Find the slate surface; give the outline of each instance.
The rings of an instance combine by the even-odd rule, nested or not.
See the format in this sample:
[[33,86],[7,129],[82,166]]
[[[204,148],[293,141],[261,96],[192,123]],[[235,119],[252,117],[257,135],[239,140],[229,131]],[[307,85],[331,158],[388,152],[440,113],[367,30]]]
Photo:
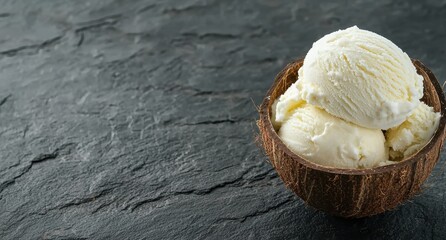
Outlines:
[[306,53],[314,41],[326,33],[354,25],[377,32],[391,39],[412,57],[420,59],[443,81],[446,77],[446,1],[332,1],[319,2],[258,0],[246,1],[227,0],[137,1],[1,1],[0,20],[0,239],[352,239],[446,239],[446,183],[444,154],[421,195],[393,211],[374,217],[356,220],[346,220],[330,216],[307,207],[283,185],[263,154],[254,143],[256,113],[255,104],[259,104],[275,75],[289,61]]

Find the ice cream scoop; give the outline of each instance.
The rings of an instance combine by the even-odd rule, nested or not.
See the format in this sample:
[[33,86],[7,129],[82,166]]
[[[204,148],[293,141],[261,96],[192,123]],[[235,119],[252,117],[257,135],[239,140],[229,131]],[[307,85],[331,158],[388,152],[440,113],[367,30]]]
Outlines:
[[389,40],[375,33],[360,29],[355,26],[326,35],[314,43],[305,58],[303,66],[299,71],[299,80],[296,85],[302,99],[309,103],[325,109],[330,114],[361,126],[374,129],[388,129],[402,123],[420,103],[420,99],[423,95],[423,78],[419,75],[407,54]]
[[283,123],[290,117],[295,109],[306,102],[301,98],[295,83],[293,83],[285,92],[285,93],[278,98],[274,103],[272,107],[272,122],[275,129],[278,130]]
[[398,160],[407,157],[421,149],[432,137],[439,124],[441,114],[437,112],[431,107],[422,102],[402,124],[396,127],[389,129],[386,133],[387,144],[390,148],[390,155],[391,159]]
[[309,104],[303,103],[295,109],[281,127],[278,134],[287,147],[295,153],[310,161],[321,165],[340,168],[369,168],[377,166],[388,159],[388,152],[385,146],[385,139],[381,130],[365,128],[343,120],[332,115],[319,108]]

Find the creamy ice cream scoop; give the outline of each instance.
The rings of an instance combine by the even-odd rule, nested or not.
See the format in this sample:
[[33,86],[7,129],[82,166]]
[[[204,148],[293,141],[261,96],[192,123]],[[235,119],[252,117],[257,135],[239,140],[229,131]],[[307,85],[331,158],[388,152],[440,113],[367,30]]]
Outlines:
[[348,122],[334,116],[321,109],[309,104],[303,103],[296,107],[282,124],[278,134],[286,146],[293,152],[310,161],[321,165],[342,168],[369,168],[377,166],[388,159],[388,152],[385,146],[385,139],[381,130],[365,128]]
[[[369,168],[391,164],[396,160],[400,160],[420,150],[431,138],[439,124],[440,114],[419,100],[423,97],[423,77],[419,75],[407,54],[390,41],[380,35],[353,27],[326,35],[315,42],[305,58],[302,66],[299,70],[298,79],[272,105],[272,122],[280,138],[291,151],[310,161],[321,165],[340,168]],[[386,130],[386,139],[382,130]]]
[[322,108],[334,116],[367,128],[378,129],[388,129],[402,123],[420,103],[420,99],[423,94],[423,78],[419,75],[407,54],[389,40],[375,33],[360,29],[355,26],[344,30],[340,30],[326,35],[314,43],[305,58],[303,66],[299,69],[299,80],[296,86],[303,100],[311,104]]
[[405,121],[399,126],[389,129],[386,133],[387,144],[390,148],[390,155],[391,159],[400,160],[413,154],[425,146],[432,137],[438,127],[441,114],[433,111],[434,109],[422,102]]
[[285,91],[285,93],[280,96],[274,103],[272,107],[272,122],[275,129],[279,129],[282,124],[288,119],[296,108],[306,102],[301,98],[295,82]]

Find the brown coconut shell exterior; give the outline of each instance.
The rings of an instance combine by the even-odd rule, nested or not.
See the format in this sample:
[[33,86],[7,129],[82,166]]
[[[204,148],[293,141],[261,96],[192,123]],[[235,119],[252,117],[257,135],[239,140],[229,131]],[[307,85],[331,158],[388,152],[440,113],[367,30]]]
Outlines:
[[310,206],[334,215],[350,218],[359,218],[378,214],[396,207],[419,192],[423,183],[428,177],[438,160],[445,136],[446,119],[444,115],[446,111],[446,101],[441,87],[433,73],[418,60],[412,60],[418,72],[424,78],[424,96],[422,100],[442,114],[439,126],[431,141],[422,149],[414,155],[398,163],[370,169],[342,169],[327,167],[315,164],[298,156],[289,150],[280,139],[273,127],[270,119],[271,115],[271,104],[298,78],[298,69],[303,65],[303,59],[299,59],[287,65],[277,76],[273,85],[268,92],[260,108],[260,118],[258,122],[262,145],[275,169],[287,187],[291,189]]

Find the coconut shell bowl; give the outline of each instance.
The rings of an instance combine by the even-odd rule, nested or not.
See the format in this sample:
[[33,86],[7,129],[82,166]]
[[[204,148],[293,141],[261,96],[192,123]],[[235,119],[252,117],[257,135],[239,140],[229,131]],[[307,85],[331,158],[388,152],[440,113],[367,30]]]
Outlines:
[[394,164],[368,169],[342,169],[322,166],[315,164],[300,157],[289,150],[280,139],[273,127],[271,120],[271,107],[274,101],[293,83],[298,79],[298,69],[303,65],[303,59],[299,59],[287,65],[277,76],[272,86],[269,90],[260,108],[260,118],[257,123],[260,130],[260,139],[263,147],[271,163],[286,186],[290,189],[308,205],[333,215],[349,218],[357,218],[375,215],[393,209],[420,192],[423,184],[428,177],[438,161],[445,137],[446,119],[444,115],[446,111],[446,101],[441,87],[433,73],[418,60],[412,60],[418,72],[424,79],[424,95],[422,101],[434,108],[436,112],[442,112],[439,127],[430,141],[417,153],[401,161]]

